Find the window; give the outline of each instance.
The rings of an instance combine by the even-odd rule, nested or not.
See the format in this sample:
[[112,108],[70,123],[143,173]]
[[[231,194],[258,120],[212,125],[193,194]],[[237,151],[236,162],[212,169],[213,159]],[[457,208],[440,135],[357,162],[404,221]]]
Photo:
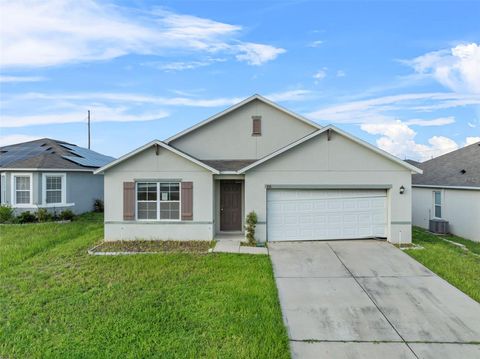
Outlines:
[[180,220],[180,184],[177,182],[137,182],[137,219],[142,220]]
[[15,205],[30,205],[32,202],[32,174],[13,174],[13,191],[12,195],[13,199]]
[[437,218],[442,218],[441,197],[441,191],[435,191],[433,192],[434,196],[434,217]]
[[261,116],[252,116],[252,136],[261,136]]
[[66,175],[63,173],[44,173],[42,176],[43,200],[44,205],[66,204]]

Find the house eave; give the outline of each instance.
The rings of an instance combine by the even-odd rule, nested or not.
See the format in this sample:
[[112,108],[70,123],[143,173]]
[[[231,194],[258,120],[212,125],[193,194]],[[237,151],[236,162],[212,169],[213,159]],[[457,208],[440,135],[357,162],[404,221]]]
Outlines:
[[412,187],[415,188],[427,188],[444,189],[448,189],[467,190],[475,190],[480,191],[480,187],[466,186],[458,186],[438,185],[426,185],[412,184]]

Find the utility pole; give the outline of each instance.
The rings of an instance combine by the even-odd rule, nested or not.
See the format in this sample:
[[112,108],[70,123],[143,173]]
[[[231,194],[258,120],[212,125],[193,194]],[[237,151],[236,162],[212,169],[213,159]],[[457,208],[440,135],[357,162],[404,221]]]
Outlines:
[[90,110],[88,110],[88,148],[89,150],[91,145],[90,136]]

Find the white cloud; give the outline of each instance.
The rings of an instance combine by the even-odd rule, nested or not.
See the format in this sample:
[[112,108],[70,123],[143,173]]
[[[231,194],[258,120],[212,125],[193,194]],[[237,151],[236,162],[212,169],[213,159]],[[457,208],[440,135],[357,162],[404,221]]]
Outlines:
[[336,75],[338,77],[344,77],[346,76],[346,72],[342,70],[337,70]]
[[149,63],[146,65],[150,65],[161,70],[164,70],[168,72],[173,71],[178,71],[189,70],[201,67],[205,67],[219,62],[225,62],[227,59],[219,58],[213,58],[209,59],[200,61],[181,61],[166,63]]
[[480,141],[480,137],[476,136],[471,136],[473,137],[466,137],[465,142],[466,147],[468,145],[470,145],[476,143]]
[[327,67],[326,69],[325,67],[320,70],[317,71],[313,76],[314,79],[316,80],[320,80],[324,79],[327,75]]
[[265,97],[272,101],[276,102],[289,101],[301,101],[306,99],[312,92],[308,90],[292,90],[288,91],[280,92],[268,94]]
[[454,91],[464,93],[473,93],[480,94],[480,46],[476,43],[471,43],[467,44],[460,44],[448,50],[443,50],[427,53],[412,60],[402,61],[413,67],[417,73],[430,75],[444,86]]
[[237,60],[246,62],[250,65],[261,65],[269,61],[273,60],[279,55],[286,52],[286,49],[278,48],[268,45],[252,43],[244,43],[235,46],[235,49],[239,52],[236,56]]
[[315,48],[316,48],[320,46],[325,42],[321,40],[315,40],[317,41],[313,41],[307,45],[310,47]]
[[0,76],[0,83],[10,83],[29,82],[37,82],[46,80],[46,78],[39,76]]
[[416,132],[400,121],[391,123],[371,124],[362,124],[360,128],[370,134],[382,136],[376,142],[378,147],[400,158],[409,158],[423,161],[457,149],[459,148],[458,144],[450,138],[439,136],[433,136],[428,141],[429,145],[419,144],[415,142]]
[[59,65],[87,61],[106,60],[129,54],[158,55],[169,55],[177,53],[200,53],[205,54],[220,53],[236,55],[237,59],[253,65],[259,65],[274,59],[286,50],[268,45],[239,41],[239,37],[242,27],[190,15],[177,14],[158,8],[148,12],[142,12],[127,8],[94,1],[59,0],[51,1],[1,2],[0,9],[1,16],[0,35],[2,39],[0,46],[2,54],[0,62],[4,68],[21,67],[38,67]]
[[20,134],[14,134],[10,135],[0,136],[0,146],[6,146],[18,143],[26,142],[36,140],[42,138],[41,136],[35,136]]
[[450,117],[444,117],[433,119],[427,120],[429,119],[411,119],[404,122],[408,125],[427,126],[442,126],[454,123],[456,119],[452,116],[448,116]]
[[[31,126],[51,124],[56,124],[75,123],[86,122],[86,110],[82,109],[78,109],[73,111],[65,113],[54,113],[38,115],[28,115],[2,116],[1,121],[1,127],[6,128],[10,128]],[[148,112],[134,114],[127,112],[127,108],[117,107],[111,107],[100,105],[90,107],[92,115],[91,122],[110,122],[108,121],[119,122],[150,121],[164,118],[168,116],[168,113],[164,111]]]

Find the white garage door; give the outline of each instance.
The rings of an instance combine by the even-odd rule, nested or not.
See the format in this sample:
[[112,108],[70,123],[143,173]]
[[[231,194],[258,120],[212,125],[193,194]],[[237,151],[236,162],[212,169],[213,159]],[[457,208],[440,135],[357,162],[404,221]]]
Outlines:
[[386,190],[353,190],[349,189],[331,190],[298,190],[290,189],[286,190],[274,189],[267,192],[267,235],[269,241],[321,240],[338,239],[349,239],[379,237],[386,237],[387,214],[386,195]]

